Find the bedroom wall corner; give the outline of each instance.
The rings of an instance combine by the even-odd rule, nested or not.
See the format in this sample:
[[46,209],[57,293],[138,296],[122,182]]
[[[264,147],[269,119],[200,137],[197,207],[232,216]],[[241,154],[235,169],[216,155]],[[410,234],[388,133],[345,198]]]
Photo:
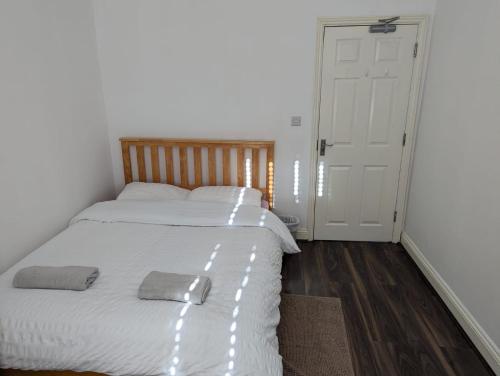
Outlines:
[[91,1],[37,0],[5,0],[0,3],[0,43],[2,47],[0,63],[0,101],[2,108],[0,112],[0,250],[0,273],[66,227],[71,217],[87,206],[97,201],[111,198],[113,194],[112,172],[101,80],[97,62],[96,39]]
[[[464,327],[495,371],[500,373],[500,354],[498,350],[500,343],[500,275],[498,271],[500,260],[498,233],[500,226],[500,178],[499,159],[500,129],[497,122],[500,117],[499,97],[500,87],[500,49],[497,42],[500,29],[497,19],[500,12],[500,3],[496,0],[480,0],[473,2],[465,0],[438,0],[435,12],[431,47],[414,159],[404,238],[417,262],[436,287]],[[471,23],[470,19],[481,19],[481,23]]]
[[407,233],[403,232],[401,239],[401,243],[410,256],[414,261],[446,305],[466,333],[487,362],[496,373],[500,375],[500,350],[460,299],[456,295],[447,283],[432,265],[426,257]]

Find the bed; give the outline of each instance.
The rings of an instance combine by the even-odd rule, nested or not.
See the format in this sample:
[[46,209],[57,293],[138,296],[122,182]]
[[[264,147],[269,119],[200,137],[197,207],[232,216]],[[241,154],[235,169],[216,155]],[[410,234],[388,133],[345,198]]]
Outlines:
[[[276,333],[279,317],[282,252],[299,252],[291,235],[277,217],[265,208],[236,204],[174,200],[165,201],[115,200],[93,205],[74,217],[67,229],[33,252],[0,276],[0,368],[3,375],[39,374],[43,375],[72,374],[76,371],[97,374],[121,375],[283,375]],[[142,181],[163,182],[192,189],[208,185],[239,185],[243,196],[246,188],[252,186],[261,190],[272,206],[273,200],[274,143],[267,141],[186,140],[121,138],[125,182]],[[145,275],[152,270],[210,276],[212,289],[205,303],[198,305],[167,301],[145,301],[137,299],[137,289]],[[51,290],[25,290],[12,288],[12,278],[19,269],[33,265],[96,265],[102,273],[92,287],[82,292]]]

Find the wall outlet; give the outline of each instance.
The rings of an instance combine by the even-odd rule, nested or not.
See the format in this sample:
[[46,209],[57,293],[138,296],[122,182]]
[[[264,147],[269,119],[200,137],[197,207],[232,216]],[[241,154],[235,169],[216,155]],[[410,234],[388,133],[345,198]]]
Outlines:
[[292,116],[291,119],[291,126],[301,126],[301,116]]

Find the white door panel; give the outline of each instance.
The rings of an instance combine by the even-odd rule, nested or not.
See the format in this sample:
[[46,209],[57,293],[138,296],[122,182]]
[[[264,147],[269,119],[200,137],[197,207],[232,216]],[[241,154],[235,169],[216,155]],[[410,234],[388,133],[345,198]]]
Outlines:
[[370,34],[367,26],[339,27],[326,27],[324,39],[319,126],[319,140],[325,139],[327,144],[324,155],[318,155],[318,177],[314,235],[315,239],[388,241],[392,239],[393,222],[402,152],[402,145],[413,67],[413,50],[417,35],[417,25],[398,25],[396,32],[385,34]]

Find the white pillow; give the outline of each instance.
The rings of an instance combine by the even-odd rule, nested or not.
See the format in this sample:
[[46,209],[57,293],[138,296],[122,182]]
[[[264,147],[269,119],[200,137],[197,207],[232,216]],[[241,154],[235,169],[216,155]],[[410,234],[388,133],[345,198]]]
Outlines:
[[188,194],[187,200],[195,201],[220,202],[234,204],[238,203],[241,196],[241,205],[261,206],[261,202],[262,192],[256,189],[250,188],[244,188],[232,186],[207,186],[205,187],[200,187],[193,190]]
[[154,183],[133,182],[126,185],[122,192],[118,195],[117,200],[144,200],[148,201],[153,200],[185,200],[189,194],[190,190],[166,184]]

